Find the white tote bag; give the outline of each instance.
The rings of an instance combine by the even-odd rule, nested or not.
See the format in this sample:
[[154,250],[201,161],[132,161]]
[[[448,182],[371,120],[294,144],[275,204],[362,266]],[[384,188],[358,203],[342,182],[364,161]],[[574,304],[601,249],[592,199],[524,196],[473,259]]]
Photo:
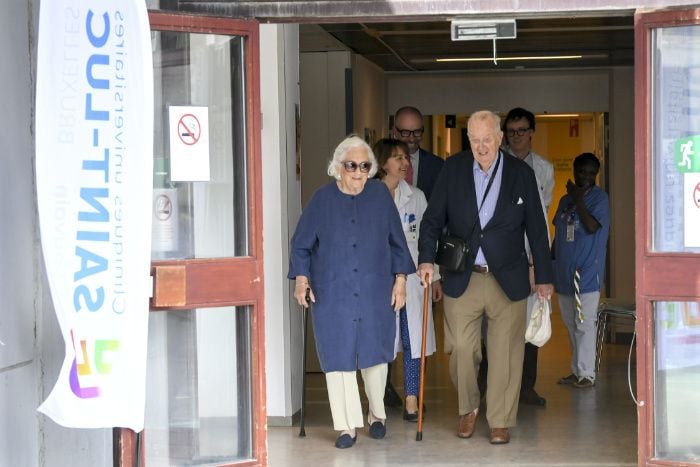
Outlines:
[[538,347],[542,346],[548,341],[551,336],[551,321],[550,317],[551,313],[551,303],[549,299],[538,299],[534,306],[533,310],[526,329],[525,338],[526,341]]

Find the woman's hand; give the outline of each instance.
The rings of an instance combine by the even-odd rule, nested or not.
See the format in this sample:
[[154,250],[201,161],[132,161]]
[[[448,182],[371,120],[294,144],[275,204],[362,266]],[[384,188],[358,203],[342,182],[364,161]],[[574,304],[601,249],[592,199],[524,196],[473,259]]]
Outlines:
[[309,304],[306,300],[307,292],[308,289],[309,297],[311,302],[315,303],[315,297],[313,291],[310,286],[309,279],[305,276],[296,276],[295,286],[295,290],[294,295],[297,300],[298,304],[305,308],[309,308]]
[[395,280],[392,291],[392,301],[391,303],[393,307],[395,312],[399,312],[404,306],[406,302],[406,274],[397,274]]

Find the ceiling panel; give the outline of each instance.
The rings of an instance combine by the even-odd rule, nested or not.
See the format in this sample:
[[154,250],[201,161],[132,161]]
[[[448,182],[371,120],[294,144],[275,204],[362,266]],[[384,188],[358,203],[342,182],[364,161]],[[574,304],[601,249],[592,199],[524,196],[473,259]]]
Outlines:
[[556,60],[500,61],[494,66],[493,61],[475,62],[435,62],[435,58],[493,58],[493,42],[489,40],[467,41],[452,41],[450,35],[450,25],[449,21],[378,23],[348,23],[322,24],[322,28],[349,49],[373,62],[388,72],[415,71],[486,70],[522,68],[538,68],[628,66],[633,64],[634,36],[633,15],[603,17],[531,18],[516,20],[517,38],[496,41],[496,55],[500,58],[529,56],[574,55],[584,55],[580,60]]

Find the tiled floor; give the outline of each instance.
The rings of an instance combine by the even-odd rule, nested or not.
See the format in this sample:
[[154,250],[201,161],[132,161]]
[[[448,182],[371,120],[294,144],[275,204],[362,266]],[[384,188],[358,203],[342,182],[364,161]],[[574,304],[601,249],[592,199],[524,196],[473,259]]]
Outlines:
[[[511,443],[494,447],[488,443],[488,426],[483,415],[479,416],[474,437],[465,440],[456,437],[457,419],[456,393],[451,384],[447,370],[447,355],[439,353],[429,358],[425,400],[427,408],[423,429],[423,441],[416,441],[416,424],[402,421],[402,409],[388,409],[387,436],[384,440],[374,440],[368,437],[366,428],[358,431],[358,443],[350,449],[340,450],[333,446],[337,433],[333,432],[323,374],[308,375],[306,437],[298,438],[299,427],[270,427],[268,438],[269,465],[314,467],[329,466],[377,466],[392,465],[415,466],[483,465],[498,466],[607,466],[636,465],[637,447],[636,409],[628,390],[627,365],[629,346],[622,344],[606,344],[596,386],[588,389],[579,389],[555,384],[559,377],[569,374],[569,349],[565,330],[555,306],[553,317],[553,338],[540,350],[537,390],[547,401],[546,408],[520,405],[517,426],[511,430]],[[442,325],[440,311],[436,315],[436,330],[441,343]],[[399,362],[393,380],[398,383],[401,379]]]

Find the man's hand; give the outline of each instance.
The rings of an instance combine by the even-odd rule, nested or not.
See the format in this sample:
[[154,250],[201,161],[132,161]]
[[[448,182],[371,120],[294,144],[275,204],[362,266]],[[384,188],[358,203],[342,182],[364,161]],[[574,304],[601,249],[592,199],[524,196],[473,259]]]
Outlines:
[[573,199],[575,203],[579,204],[578,203],[583,201],[585,190],[574,183],[569,179],[566,185],[567,194]]
[[439,302],[443,297],[443,292],[442,288],[441,283],[440,281],[434,281],[432,284],[432,301],[435,302]]
[[422,263],[418,265],[417,274],[421,282],[421,284],[424,288],[427,284],[431,284],[434,273],[434,265],[431,263]]
[[588,233],[594,233],[602,226],[599,222],[588,210],[585,203],[584,197],[586,189],[578,186],[568,180],[566,188],[569,195],[573,200],[580,217],[581,222]]
[[536,284],[535,286],[536,292],[538,297],[542,299],[551,299],[554,289],[551,283],[545,284]]

